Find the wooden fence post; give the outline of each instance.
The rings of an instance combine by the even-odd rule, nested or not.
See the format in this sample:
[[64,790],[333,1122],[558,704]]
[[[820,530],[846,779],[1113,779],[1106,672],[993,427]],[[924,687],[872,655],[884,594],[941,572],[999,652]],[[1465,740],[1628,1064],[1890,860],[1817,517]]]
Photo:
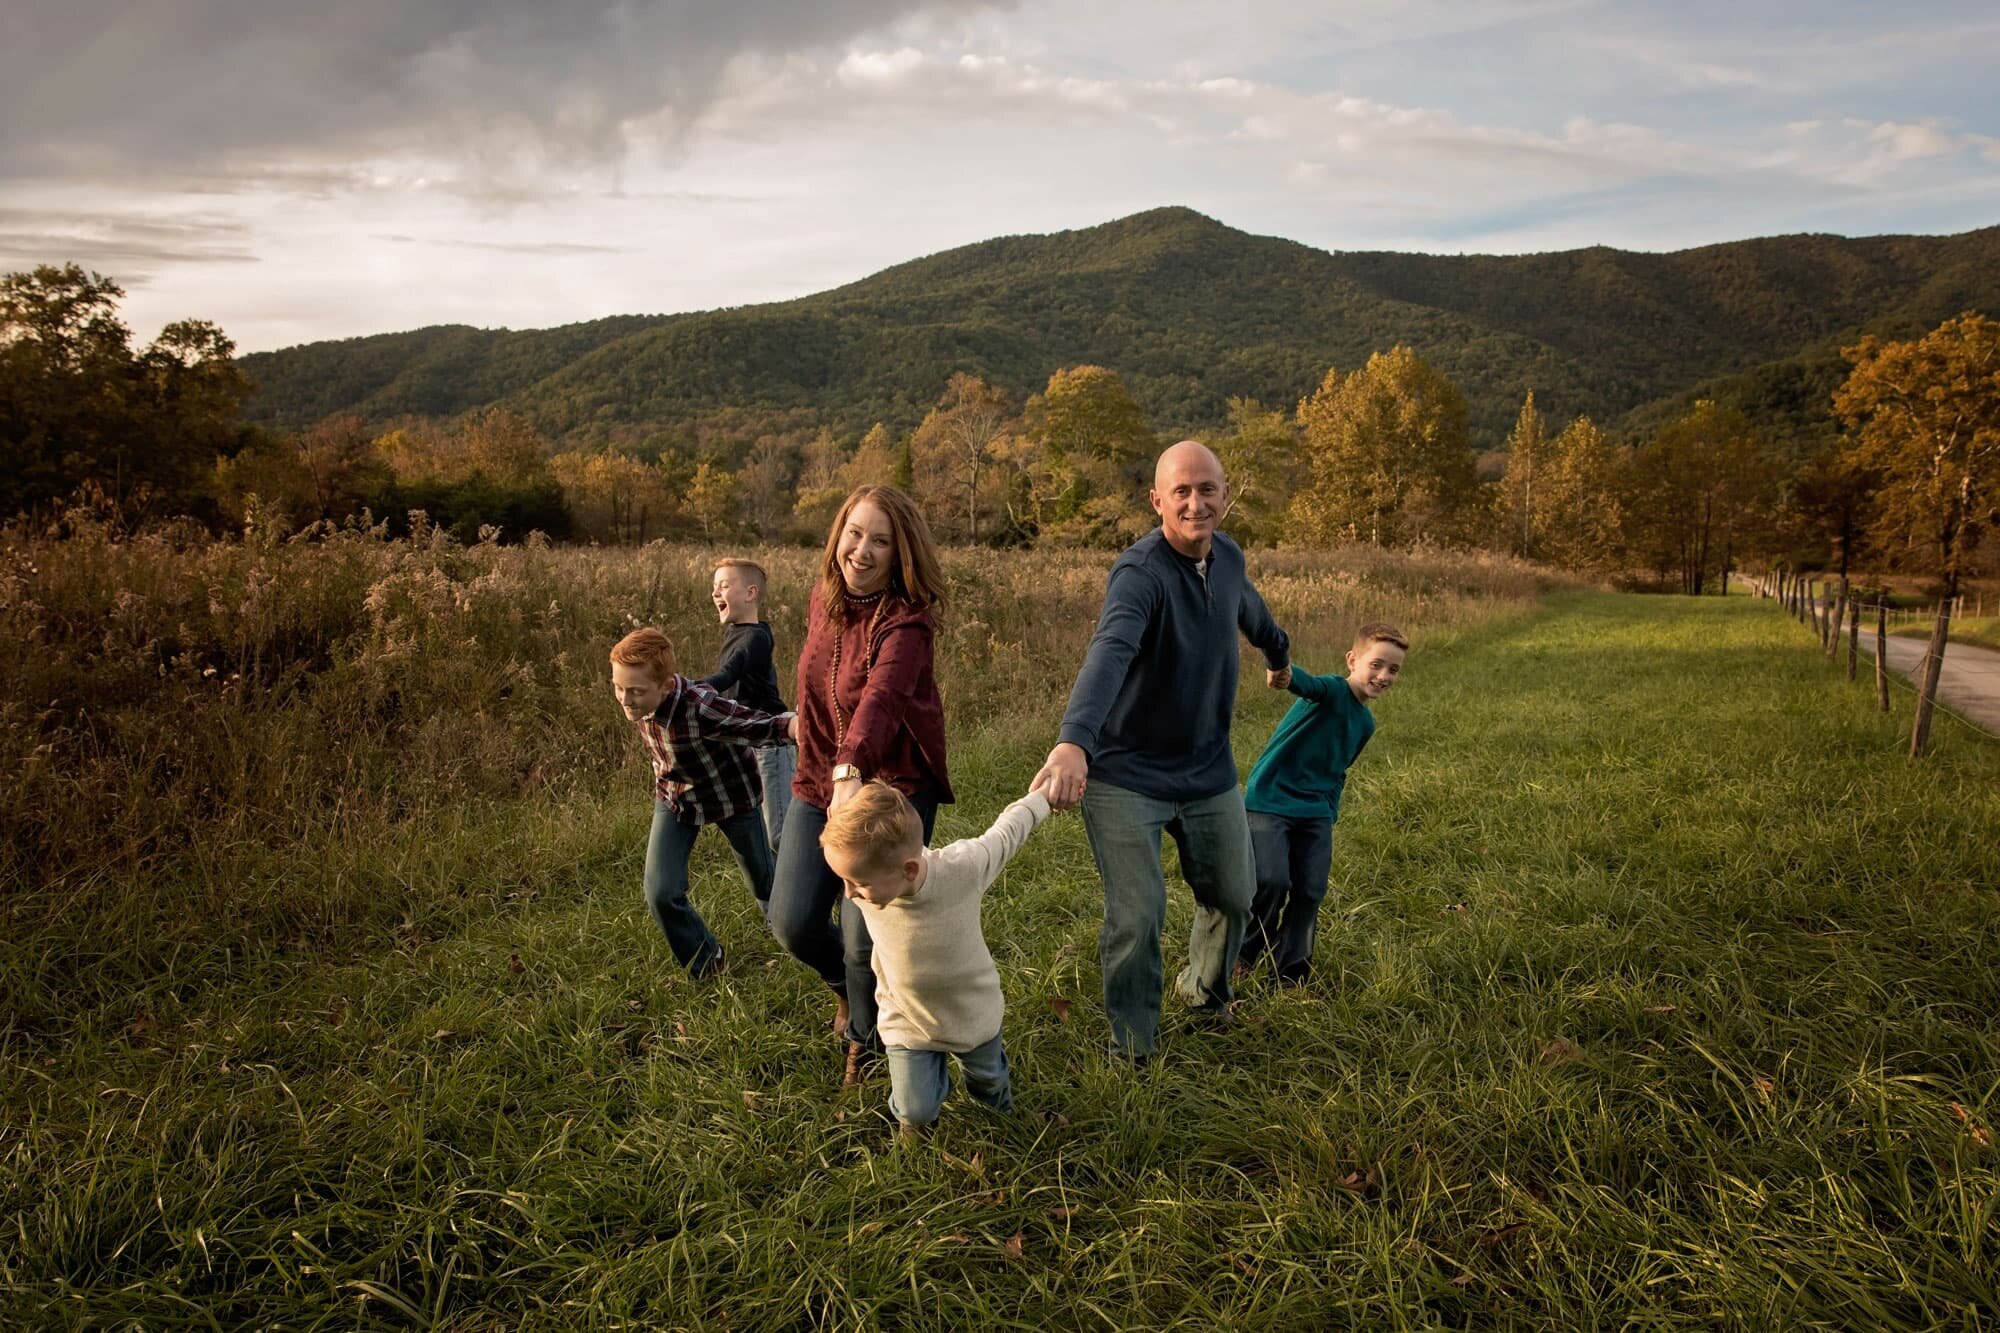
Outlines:
[[1918,700],[1909,753],[1910,760],[1914,761],[1922,757],[1926,749],[1937,686],[1948,636],[1952,605],[1950,599],[1940,599],[1935,623],[1920,673]]
[[1877,607],[1876,645],[1875,660],[1878,710],[1887,713],[1890,707],[1887,655],[1887,611],[1886,601]]
[[1857,597],[1850,605],[1847,665],[1847,679],[1851,682],[1857,680],[1858,670],[1858,645],[1861,616],[1861,606]]
[[1828,630],[1824,653],[1830,661],[1836,659],[1842,636],[1841,632],[1846,618],[1848,595],[1848,585],[1844,578],[1841,583],[1837,599],[1833,602],[1832,613],[1828,619]]

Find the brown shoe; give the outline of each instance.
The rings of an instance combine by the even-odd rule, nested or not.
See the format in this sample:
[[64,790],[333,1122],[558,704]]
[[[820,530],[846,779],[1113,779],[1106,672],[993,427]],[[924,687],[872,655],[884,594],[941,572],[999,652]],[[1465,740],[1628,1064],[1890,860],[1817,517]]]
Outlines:
[[842,1081],[843,1085],[851,1087],[862,1085],[873,1071],[878,1060],[878,1054],[862,1043],[849,1041],[847,1049],[846,1062]]

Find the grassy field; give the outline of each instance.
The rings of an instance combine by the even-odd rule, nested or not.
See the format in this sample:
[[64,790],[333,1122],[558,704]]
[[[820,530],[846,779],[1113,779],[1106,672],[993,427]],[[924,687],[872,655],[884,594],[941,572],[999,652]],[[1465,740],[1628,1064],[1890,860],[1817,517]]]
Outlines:
[[[1950,643],[1966,643],[2000,651],[2000,617],[1983,617],[1967,617],[1952,620],[1949,629]],[[1891,631],[1894,635],[1928,640],[1932,632],[1931,625],[1908,625]]]
[[[1563,593],[1533,607],[1514,584],[1441,571],[1366,588],[1299,566],[1265,571],[1315,670],[1334,667],[1336,625],[1402,600],[1419,643],[1350,787],[1313,986],[1290,994],[1253,982],[1229,1031],[1166,1024],[1166,1058],[1136,1076],[1105,1060],[1094,941],[1101,900],[1075,816],[1040,832],[989,899],[986,930],[1005,980],[1020,1113],[1002,1120],[956,1098],[927,1143],[898,1147],[882,1114],[886,1082],[843,1093],[822,989],[768,941],[718,842],[702,850],[694,892],[731,952],[727,977],[699,985],[678,974],[638,903],[644,787],[629,759],[491,800],[425,804],[334,837],[187,839],[113,871],[68,870],[11,910],[10,982],[0,1196],[0,1325],[347,1327],[1125,1327],[1510,1326],[1989,1327],[1995,1322],[2000,904],[2000,749],[1946,722],[1922,767],[1901,760],[1908,701],[1883,718],[1768,603]],[[978,695],[970,676],[1003,632],[968,650],[952,759],[961,794],[940,835],[972,833],[1025,784],[1050,741],[1063,685],[1042,679],[1071,638],[1032,651],[1006,691]],[[335,901],[340,913],[299,921],[255,906],[241,885]],[[1246,765],[1285,702],[1246,688],[1237,733]],[[155,930],[140,894],[148,883],[200,929]],[[1169,914],[1170,968],[1189,919],[1184,891]],[[996,619],[997,583],[960,606]]]

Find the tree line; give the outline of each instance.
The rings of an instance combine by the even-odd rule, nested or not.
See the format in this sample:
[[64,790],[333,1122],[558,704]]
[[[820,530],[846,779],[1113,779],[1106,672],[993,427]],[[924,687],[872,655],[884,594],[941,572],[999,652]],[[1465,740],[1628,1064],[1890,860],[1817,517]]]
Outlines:
[[[51,512],[84,496],[130,517],[188,514],[218,527],[258,517],[291,527],[370,515],[397,523],[418,509],[445,529],[627,543],[663,538],[816,542],[844,494],[863,482],[895,483],[916,496],[941,539],[967,544],[1119,546],[1153,524],[1144,497],[1152,458],[1164,441],[1118,371],[1098,364],[1061,367],[1022,402],[973,374],[953,373],[915,429],[842,434],[809,412],[714,414],[692,429],[558,448],[517,413],[486,407],[454,417],[372,421],[341,413],[297,433],[250,427],[242,412],[252,387],[219,328],[198,319],[172,324],[142,350],[117,317],[118,286],[70,264],[0,279],[0,513]],[[1230,398],[1224,427],[1206,437],[1224,458],[1235,494],[1228,529],[1247,544],[1407,546],[1424,542],[1498,549],[1549,565],[1704,594],[1750,562],[1846,572],[1862,560],[1932,576],[1947,597],[1990,557],[2000,482],[2000,325],[1970,312],[1908,342],[1867,338],[1844,350],[1848,374],[1825,407],[1842,429],[1807,454],[1737,408],[1700,400],[1637,439],[1616,439],[1588,417],[1548,421],[1529,393],[1502,448],[1481,453],[1471,436],[1465,396],[1449,377],[1407,345],[1378,352],[1351,370],[1332,369],[1294,406]]]

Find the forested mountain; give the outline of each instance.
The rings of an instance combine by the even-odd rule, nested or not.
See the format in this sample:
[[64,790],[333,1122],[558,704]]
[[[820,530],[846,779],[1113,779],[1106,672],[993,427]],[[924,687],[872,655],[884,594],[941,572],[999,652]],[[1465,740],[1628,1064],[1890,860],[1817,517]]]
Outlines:
[[1818,431],[1840,343],[1865,331],[1906,337],[1966,309],[2000,314],[2000,226],[1951,237],[1774,237],[1655,255],[1599,248],[1513,257],[1324,252],[1278,238],[1250,236],[1185,208],[1164,208],[1081,231],[995,239],[899,265],[847,286],[790,302],[669,316],[627,316],[547,330],[513,332],[446,326],[244,356],[240,365],[260,384],[252,418],[294,428],[343,410],[378,418],[507,405],[558,439],[677,432],[719,413],[808,413],[843,430],[914,426],[954,371],[969,371],[1023,399],[1060,367],[1091,362],[1117,370],[1163,431],[1218,424],[1232,395],[1290,407],[1332,368],[1354,369],[1373,351],[1408,342],[1465,391],[1476,440],[1498,444],[1529,389],[1548,415],[1645,424],[1696,393],[1735,402],[1790,434]]

